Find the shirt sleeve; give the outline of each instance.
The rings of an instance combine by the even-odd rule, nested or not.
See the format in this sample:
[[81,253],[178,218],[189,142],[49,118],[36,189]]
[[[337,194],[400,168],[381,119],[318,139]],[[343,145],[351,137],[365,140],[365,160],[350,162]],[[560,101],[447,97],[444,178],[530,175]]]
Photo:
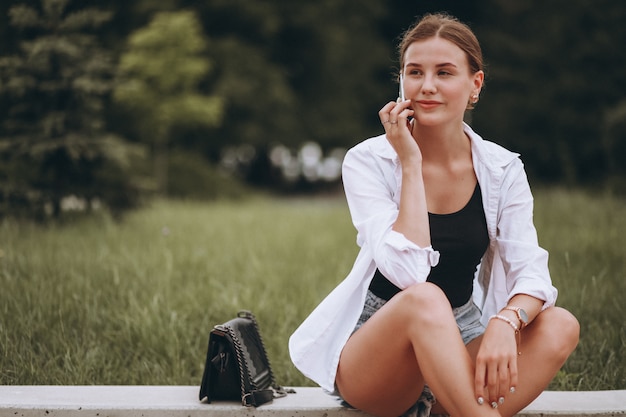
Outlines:
[[506,177],[500,202],[497,236],[497,243],[506,276],[506,288],[509,299],[518,294],[525,294],[533,296],[544,301],[544,309],[555,304],[557,291],[552,283],[548,267],[548,252],[539,246],[537,234],[533,220],[534,201],[522,162],[519,161]]
[[430,246],[422,248],[392,228],[397,218],[399,209],[398,203],[401,178],[394,161],[375,154],[364,143],[350,150],[344,159],[342,176],[347,200],[353,223],[357,230],[357,243],[370,251],[378,269],[397,287],[404,289],[413,284],[426,281],[431,268],[438,263],[439,253]]

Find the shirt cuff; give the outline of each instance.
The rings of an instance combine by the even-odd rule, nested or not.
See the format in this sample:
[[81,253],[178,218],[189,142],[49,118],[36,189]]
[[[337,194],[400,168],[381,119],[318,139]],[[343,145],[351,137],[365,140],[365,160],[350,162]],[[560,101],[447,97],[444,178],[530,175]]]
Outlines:
[[440,257],[440,253],[434,250],[431,245],[423,248],[406,238],[402,233],[392,230],[391,229],[388,239],[388,244],[396,249],[400,251],[416,251],[418,257],[425,262],[428,266],[433,267],[438,264]]

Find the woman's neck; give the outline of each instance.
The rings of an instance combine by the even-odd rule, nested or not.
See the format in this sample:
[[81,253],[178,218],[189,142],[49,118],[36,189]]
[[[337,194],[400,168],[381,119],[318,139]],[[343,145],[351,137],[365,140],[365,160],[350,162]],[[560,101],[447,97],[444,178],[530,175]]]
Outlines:
[[447,163],[465,155],[470,151],[470,142],[464,131],[462,124],[452,124],[445,127],[439,126],[434,127],[419,125],[413,121],[412,134],[419,146],[425,163]]

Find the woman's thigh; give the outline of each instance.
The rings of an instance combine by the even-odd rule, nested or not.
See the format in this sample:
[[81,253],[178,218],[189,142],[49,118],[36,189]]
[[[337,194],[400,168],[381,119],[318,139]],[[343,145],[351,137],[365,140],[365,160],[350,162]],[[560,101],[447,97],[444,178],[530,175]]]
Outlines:
[[[410,307],[416,303],[407,292],[402,292],[385,304],[350,337],[341,354],[336,381],[341,396],[352,406],[376,415],[400,415],[413,405],[422,392],[425,382],[414,351],[409,328],[417,310]],[[417,284],[426,286],[421,290],[439,299],[433,303],[447,304],[447,314],[441,319],[455,321],[444,294],[439,297],[439,290],[431,291],[431,284]]]
[[337,387],[344,400],[354,407],[378,415],[389,414],[400,415],[414,403],[422,391],[424,383],[411,342],[405,330],[399,327],[398,312],[391,300],[379,310],[350,337],[342,352],[336,378]]

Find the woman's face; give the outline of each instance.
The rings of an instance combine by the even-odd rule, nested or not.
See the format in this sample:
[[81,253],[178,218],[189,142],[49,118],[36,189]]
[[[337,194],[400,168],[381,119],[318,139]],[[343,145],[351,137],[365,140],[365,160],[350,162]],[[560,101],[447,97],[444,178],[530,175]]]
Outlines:
[[484,77],[483,72],[471,73],[465,52],[453,43],[442,38],[435,37],[412,43],[407,49],[404,57],[403,80],[405,98],[411,100],[414,117],[419,124],[426,126],[434,126],[448,123],[461,122],[471,96],[480,92]]

